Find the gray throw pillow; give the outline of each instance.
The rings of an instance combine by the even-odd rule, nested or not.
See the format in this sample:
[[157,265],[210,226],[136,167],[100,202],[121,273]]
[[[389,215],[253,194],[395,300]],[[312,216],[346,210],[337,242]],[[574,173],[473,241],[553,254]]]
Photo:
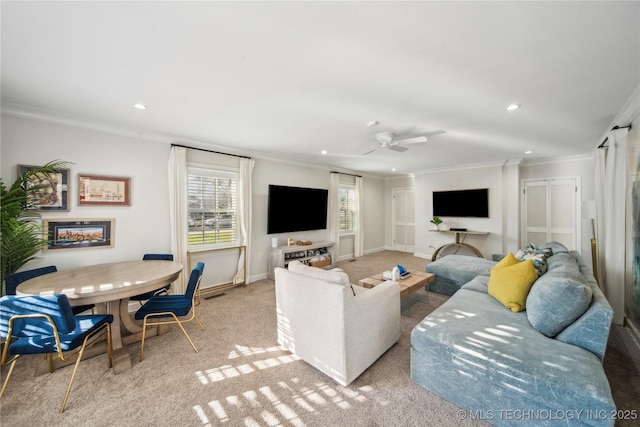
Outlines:
[[528,320],[533,327],[547,337],[553,337],[573,322],[585,312],[591,303],[592,295],[592,289],[585,281],[577,277],[568,277],[563,274],[554,274],[550,271],[535,282],[528,295],[526,302],[526,309]]

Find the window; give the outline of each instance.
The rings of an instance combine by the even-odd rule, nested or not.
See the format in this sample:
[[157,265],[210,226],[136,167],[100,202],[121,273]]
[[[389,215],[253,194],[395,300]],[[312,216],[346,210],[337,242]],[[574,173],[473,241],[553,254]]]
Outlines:
[[237,214],[238,174],[234,172],[221,171],[217,170],[190,167],[188,173],[188,213],[189,247],[199,247],[230,244],[236,243],[238,239],[237,220]]
[[356,232],[357,226],[357,209],[355,187],[341,185],[339,189],[339,201],[340,207],[339,216],[340,232],[343,234]]

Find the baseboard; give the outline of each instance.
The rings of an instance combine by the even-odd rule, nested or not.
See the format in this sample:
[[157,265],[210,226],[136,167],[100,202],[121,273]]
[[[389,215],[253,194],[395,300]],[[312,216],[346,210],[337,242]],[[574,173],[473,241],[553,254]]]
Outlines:
[[430,260],[432,256],[432,254],[415,253],[413,254],[415,257],[427,259]]
[[268,273],[263,273],[261,274],[253,275],[249,276],[249,280],[248,280],[247,284],[249,284],[253,282],[265,279],[268,279]]
[[374,253],[381,252],[387,249],[384,248],[386,247],[379,247],[381,248],[376,248],[363,251],[364,256],[365,255]]

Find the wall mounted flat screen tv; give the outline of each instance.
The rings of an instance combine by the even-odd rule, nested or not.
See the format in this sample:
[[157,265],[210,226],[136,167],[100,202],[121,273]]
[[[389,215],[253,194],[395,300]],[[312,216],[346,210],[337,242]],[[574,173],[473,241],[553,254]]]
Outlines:
[[489,209],[488,188],[476,189],[445,191],[433,191],[433,215],[444,217],[474,217],[489,218]]
[[268,200],[268,215],[267,234],[326,229],[327,217],[328,189],[319,189],[273,185],[269,185]]

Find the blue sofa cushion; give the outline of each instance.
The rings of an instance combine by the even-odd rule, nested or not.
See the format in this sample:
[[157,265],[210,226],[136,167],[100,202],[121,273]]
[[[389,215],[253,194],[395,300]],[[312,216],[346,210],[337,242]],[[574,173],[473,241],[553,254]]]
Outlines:
[[552,252],[552,254],[563,253],[569,253],[569,250],[562,244],[558,242],[554,241],[550,242],[545,242],[545,243],[538,246],[538,248],[547,249],[545,248],[550,248]]
[[528,400],[536,401],[536,406],[561,410],[569,408],[611,409],[611,391],[599,358],[594,354],[580,347],[545,337],[530,326],[525,312],[514,313],[507,310],[491,296],[465,288],[460,290],[450,299],[420,322],[411,332],[412,351],[419,352],[428,363],[412,363],[411,370],[414,381],[428,388],[430,384],[422,384],[421,377],[431,372],[456,371],[458,381],[448,379],[438,386],[437,393],[465,408],[475,408],[473,395],[464,391],[467,384],[459,380],[479,384],[480,390],[495,387],[504,398],[503,408],[519,408]]
[[489,276],[491,268],[497,264],[496,262],[477,257],[460,255],[448,255],[426,265],[424,269],[426,272],[434,274],[436,277],[435,282],[429,285],[429,291],[448,295],[452,295],[465,284],[478,275]]
[[591,303],[593,292],[591,287],[580,272],[578,265],[573,255],[560,253],[550,259],[567,258],[563,264],[552,264],[558,267],[552,268],[534,283],[526,300],[527,316],[530,323],[536,330],[548,337],[553,337],[585,313]]

